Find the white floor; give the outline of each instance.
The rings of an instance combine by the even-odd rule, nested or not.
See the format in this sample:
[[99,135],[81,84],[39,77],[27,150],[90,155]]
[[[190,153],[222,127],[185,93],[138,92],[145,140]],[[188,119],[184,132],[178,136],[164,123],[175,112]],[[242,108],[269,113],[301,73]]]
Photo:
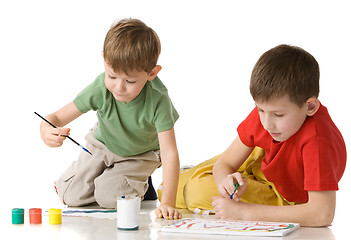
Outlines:
[[[282,239],[277,237],[271,238],[258,238],[237,236],[239,237],[212,235],[164,233],[160,232],[161,227],[170,223],[175,220],[168,220],[156,218],[154,214],[154,210],[157,205],[157,201],[142,201],[140,224],[140,228],[136,231],[126,231],[118,230],[116,226],[116,220],[102,219],[86,217],[63,217],[61,225],[49,225],[48,216],[43,216],[43,223],[40,225],[30,225],[28,221],[28,215],[25,216],[25,223],[21,225],[13,225],[11,222],[11,208],[2,208],[1,221],[1,234],[9,239],[43,239],[47,240],[56,239],[72,239],[76,240],[89,239],[101,239],[105,240],[116,239],[123,239],[130,240],[134,239],[143,240],[161,240],[165,239],[169,240],[178,239],[262,239]],[[301,228],[285,237],[283,239],[326,239],[330,240],[337,239],[347,239],[346,231],[347,227],[347,223],[341,223],[336,219],[337,225],[324,228]],[[215,218],[215,215],[207,216],[193,214],[189,211],[183,210],[182,213],[184,218],[188,217],[195,218]]]

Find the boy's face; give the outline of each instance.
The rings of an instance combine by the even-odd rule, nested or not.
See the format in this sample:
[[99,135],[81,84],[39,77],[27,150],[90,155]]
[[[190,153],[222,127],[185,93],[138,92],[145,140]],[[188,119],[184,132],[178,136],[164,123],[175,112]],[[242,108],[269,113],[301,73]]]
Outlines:
[[300,128],[303,124],[305,120],[308,115],[308,108],[306,103],[301,107],[290,101],[289,97],[287,95],[280,98],[274,99],[264,102],[256,101],[256,106],[258,110],[261,122],[265,130],[267,130],[274,140],[281,142],[286,140],[296,133]]
[[149,74],[144,71],[140,72],[134,71],[127,74],[122,72],[115,73],[113,69],[104,61],[105,73],[105,83],[106,87],[113,95],[116,100],[122,102],[128,103],[134,100],[140,93],[145,85],[147,81],[151,81],[152,79]]

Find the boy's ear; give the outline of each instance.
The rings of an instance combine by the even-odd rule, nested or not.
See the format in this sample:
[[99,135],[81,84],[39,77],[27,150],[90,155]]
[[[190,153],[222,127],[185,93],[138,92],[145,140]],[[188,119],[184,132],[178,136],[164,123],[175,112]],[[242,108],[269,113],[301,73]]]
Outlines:
[[149,74],[148,79],[148,81],[150,81],[154,79],[160,71],[162,68],[160,65],[156,65],[151,71]]
[[320,102],[319,101],[316,97],[311,97],[313,98],[310,98],[306,100],[307,108],[307,115],[309,116],[313,116],[318,110],[320,106]]

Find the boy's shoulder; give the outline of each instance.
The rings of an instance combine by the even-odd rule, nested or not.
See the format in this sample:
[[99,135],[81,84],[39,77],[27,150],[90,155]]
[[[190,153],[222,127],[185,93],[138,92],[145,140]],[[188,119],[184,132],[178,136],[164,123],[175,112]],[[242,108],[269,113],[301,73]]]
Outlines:
[[97,85],[98,86],[105,86],[105,72],[103,72],[98,75],[93,83]]
[[77,96],[78,97],[84,97],[82,96],[90,97],[94,97],[95,99],[98,97],[103,97],[103,99],[105,94],[106,96],[107,89],[105,85],[105,73],[103,72],[96,77],[95,80],[85,87]]
[[157,75],[152,81],[147,82],[147,87],[150,88],[151,91],[162,94],[163,95],[167,95],[168,90],[167,89],[165,85],[163,83]]
[[73,100],[77,108],[83,113],[84,113],[90,110],[94,110],[94,111],[98,109],[103,105],[106,98],[107,90],[104,81],[105,77],[105,73],[100,73],[95,79],[95,80],[85,87],[82,91],[78,93],[74,100]]
[[322,138],[329,142],[330,141],[338,139],[338,140],[342,140],[342,135],[341,133],[332,119],[329,114],[328,110],[324,105],[320,104],[320,106],[317,112],[312,116],[307,118],[302,126],[299,131],[305,138]]

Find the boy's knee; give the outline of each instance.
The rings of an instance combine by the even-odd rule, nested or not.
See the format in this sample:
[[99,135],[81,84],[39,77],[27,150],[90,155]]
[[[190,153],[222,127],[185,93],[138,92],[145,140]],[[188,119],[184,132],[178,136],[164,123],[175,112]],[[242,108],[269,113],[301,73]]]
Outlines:
[[115,196],[115,195],[105,191],[100,191],[97,189],[95,189],[95,195],[94,193],[95,199],[95,200],[98,204],[100,207],[110,209],[115,209],[117,206],[117,196]]
[[57,190],[58,194],[58,198],[60,199],[62,203],[68,206],[75,207],[83,206],[87,204],[87,202],[81,201],[82,200],[78,198],[76,194],[72,194],[71,192],[67,191],[66,190],[63,194],[59,193],[60,191],[61,190]]
[[64,179],[59,178],[55,183],[55,189],[58,196],[58,197],[62,203],[68,206],[77,206],[77,202],[75,198],[75,196],[74,198],[72,193],[71,195],[69,190],[68,192],[68,189],[69,183]]
[[126,176],[120,176],[118,177],[114,176],[113,181],[109,178],[100,177],[96,178],[94,182],[95,188],[94,194],[95,200],[101,207],[106,208],[116,208],[117,198],[123,196],[132,196],[143,197],[147,189],[147,177],[145,181],[141,181],[130,179]]
[[78,207],[87,205],[91,203],[92,202],[83,201],[77,197],[78,196],[74,194],[70,194],[69,192],[66,192],[63,197],[59,196],[60,199],[63,203],[64,204],[71,207]]
[[95,202],[94,197],[90,188],[86,191],[80,186],[77,185],[79,184],[74,184],[73,180],[74,176],[72,176],[72,177],[68,179],[62,178],[58,179],[55,183],[55,188],[59,198],[63,204],[74,207],[83,206]]
[[98,204],[100,207],[105,208],[115,209],[116,207],[117,199],[117,195],[116,191],[118,183],[114,184],[115,185],[108,184],[99,178],[96,178],[94,182],[95,187],[94,194],[95,200]]
[[117,198],[125,195],[129,195],[129,193],[126,188],[126,181],[124,176],[122,176],[114,177],[113,181],[112,182],[110,178],[106,178],[100,176],[100,177],[96,178],[94,182],[95,188],[94,194],[95,200],[98,204],[100,206],[104,208],[110,208],[114,209],[118,206],[116,206],[117,202]]
[[209,175],[204,178],[196,178],[190,179],[188,183],[185,185],[183,194],[185,203],[188,209],[192,211],[193,211],[197,208],[202,209],[212,210],[213,209],[212,202],[212,197],[214,196],[218,196],[218,192],[217,187],[214,182],[212,175]]

